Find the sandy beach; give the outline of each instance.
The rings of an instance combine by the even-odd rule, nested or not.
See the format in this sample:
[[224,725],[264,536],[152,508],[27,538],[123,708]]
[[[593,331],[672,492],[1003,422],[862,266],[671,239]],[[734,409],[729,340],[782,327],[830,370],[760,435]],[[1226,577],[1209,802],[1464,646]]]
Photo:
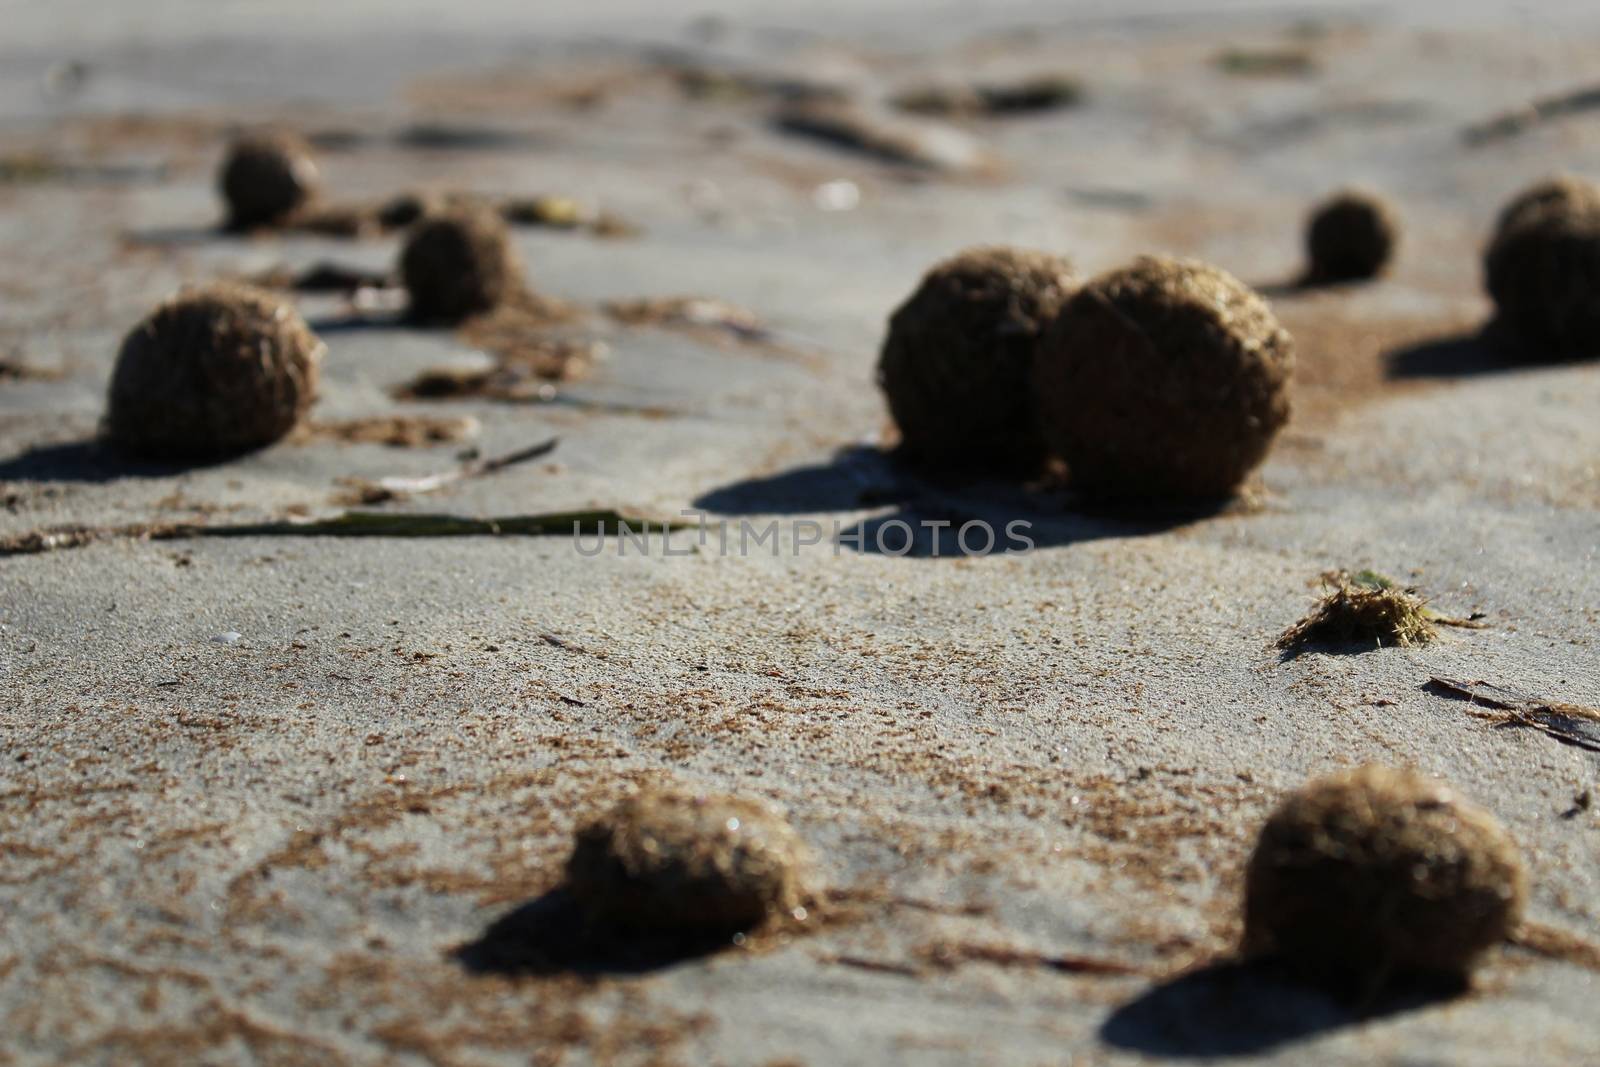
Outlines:
[[[1484,339],[1483,248],[1502,203],[1553,171],[1600,175],[1600,122],[1592,110],[1473,141],[1482,123],[1594,81],[1600,13],[1581,2],[997,4],[523,4],[99,4],[12,1],[0,16],[0,541],[85,542],[0,559],[0,1064],[1102,1064],[1232,1059],[1265,1064],[1576,1064],[1600,1062],[1600,833],[1595,750],[1464,700],[1437,681],[1490,685],[1550,703],[1600,708],[1600,366],[1508,364]],[[1050,485],[936,483],[896,465],[874,367],[888,317],[931,264],[965,247],[999,242],[1059,252],[1087,279],[1148,251],[1207,260],[1262,291],[1298,346],[1293,418],[1240,503],[1209,515],[1107,514]],[[562,325],[498,335],[408,325],[393,290],[293,295],[328,350],[309,429],[243,459],[181,467],[129,460],[97,441],[120,339],[155,304],[186,284],[337,267],[389,272],[400,235],[223,234],[214,173],[233,132],[267,122],[309,137],[332,199],[355,204],[415,189],[571,199],[597,224],[512,230],[532,288],[571,310]],[[1518,840],[1531,882],[1528,918],[1566,948],[1499,947],[1463,996],[1390,996],[1364,1008],[1235,965],[1242,872],[1260,824],[1286,791],[1325,771],[1370,762],[1417,768],[1491,810]],[[651,782],[778,804],[814,853],[825,889],[804,918],[690,955],[551,954],[573,920],[559,890],[575,827]],[[1443,614],[1476,622],[1423,647],[1285,655],[1274,643],[1314,605],[1326,572],[1370,568],[1416,588]],[[1297,289],[1307,209],[1351,183],[1378,189],[1398,207],[1405,235],[1390,275],[1369,285]],[[906,117],[889,104],[908,88],[1070,75],[1082,99],[1030,115]],[[637,540],[486,533],[424,538],[428,514],[493,521],[583,511],[699,526]],[[917,133],[901,159],[797,134],[783,119],[796,96],[850,99]],[[432,399],[402,395],[424,373],[484,371],[559,342],[582,355],[569,377]],[[1032,551],[972,553],[951,533],[967,522],[1026,522]],[[287,526],[357,510],[387,516],[391,537],[312,537]],[[550,452],[488,472],[472,466],[554,439]]]

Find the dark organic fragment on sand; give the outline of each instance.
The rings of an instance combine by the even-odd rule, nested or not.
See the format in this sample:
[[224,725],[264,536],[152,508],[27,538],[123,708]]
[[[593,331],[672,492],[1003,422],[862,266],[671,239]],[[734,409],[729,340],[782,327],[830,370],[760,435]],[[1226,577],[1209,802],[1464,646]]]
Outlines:
[[1263,827],[1246,873],[1243,950],[1251,956],[1275,956],[1310,977],[1346,989],[1367,993],[1394,976],[1466,977],[1484,952],[1506,939],[1518,925],[1528,892],[1526,874],[1515,842],[1495,818],[1442,784],[1413,772],[1371,766],[1321,777],[1285,799]]
[[426,370],[393,392],[397,398],[438,400],[468,397],[515,402],[540,402],[554,399],[556,384],[578,379],[607,352],[605,344],[589,338],[560,335],[552,330],[578,316],[577,310],[561,302],[524,293],[490,313],[472,318],[461,331],[462,339],[491,357],[486,365],[434,367]]
[[569,888],[595,922],[655,932],[737,931],[756,927],[772,917],[793,913],[808,899],[806,846],[776,811],[762,803],[733,797],[691,794],[651,789],[628,799],[578,832],[567,869]]
[[315,421],[302,424],[293,436],[295,443],[330,441],[349,444],[366,443],[408,448],[464,441],[476,436],[482,430],[477,420],[468,416],[446,417],[427,415],[381,415],[329,421]]
[[1600,108],[1600,85],[1588,85],[1572,91],[1537,99],[1521,107],[1468,127],[1462,131],[1463,140],[1470,146],[1478,147],[1521,134],[1555,118],[1567,117]]
[[1500,725],[1531,728],[1567,745],[1593,752],[1600,752],[1600,709],[1553,700],[1481,681],[1467,681],[1433,677],[1425,688],[1433,693],[1469,702],[1474,708],[1488,709],[1480,715]]
[[629,222],[571,197],[554,195],[538,195],[529,197],[511,197],[500,202],[498,209],[505,220],[512,225],[587,232],[597,237],[618,238],[636,236],[640,228]]
[[64,369],[38,366],[19,356],[0,355],[0,381],[9,380],[25,380],[42,381],[57,380],[65,376]]
[[1127,502],[1196,502],[1228,498],[1265,457],[1291,411],[1288,386],[1294,362],[1293,341],[1258,294],[1223,271],[1195,261],[1143,256],[1132,265],[1091,280],[1069,299],[1041,341],[1035,368],[1035,390],[1044,438],[1068,465],[1073,486],[1088,497]]
[[627,326],[685,330],[703,335],[715,340],[730,340],[741,344],[762,345],[778,344],[775,334],[758,315],[751,311],[714,298],[684,296],[609,301],[603,305],[604,312],[615,321]]
[[695,59],[670,62],[667,67],[683,95],[696,100],[733,102],[762,99],[790,102],[821,101],[844,101],[851,95],[845,87],[798,73],[760,70]]
[[965,172],[983,169],[987,161],[982,151],[965,133],[953,127],[923,122],[911,122],[855,105],[827,102],[791,106],[780,111],[774,122],[779,131],[805,137],[893,164],[936,171]]
[[413,225],[429,214],[443,207],[443,198],[427,192],[407,192],[394,195],[377,206],[374,215],[383,229],[399,229]]
[[291,305],[271,293],[245,286],[221,284],[183,293],[162,304],[128,334],[120,351],[110,387],[107,426],[110,441],[125,451],[154,457],[219,458],[265,446],[285,435],[299,422],[315,398],[324,346]]
[[925,86],[905,91],[894,98],[893,103],[899,109],[917,114],[954,117],[999,116],[1041,112],[1071,107],[1082,101],[1082,85],[1074,78],[1062,75],[1041,75],[1011,82],[996,82],[954,86],[940,85]]
[[372,480],[353,477],[338,480],[344,489],[339,498],[355,504],[369,505],[409,499],[416,496],[436,492],[465,481],[497,473],[551,454],[559,444],[559,438],[551,438],[517,451],[488,458],[474,459],[452,470],[425,476],[393,476]]
[[1032,373],[1037,343],[1077,284],[1068,262],[1052,254],[1003,247],[972,249],[932,267],[914,293],[892,315],[876,373],[901,437],[901,450],[908,459],[935,469],[974,468],[1026,475],[1037,471],[1047,459],[1047,447],[1037,424],[1032,393]]
[[387,272],[324,261],[314,264],[297,272],[285,267],[277,267],[252,277],[250,283],[264,288],[283,289],[312,293],[352,293],[364,289],[385,289],[396,285],[394,278]]

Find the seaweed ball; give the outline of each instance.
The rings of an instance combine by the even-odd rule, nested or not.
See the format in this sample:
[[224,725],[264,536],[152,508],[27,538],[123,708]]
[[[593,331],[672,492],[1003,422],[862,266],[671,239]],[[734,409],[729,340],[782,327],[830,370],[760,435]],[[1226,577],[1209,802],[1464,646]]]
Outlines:
[[1582,186],[1550,184],[1541,191],[1533,189],[1504,213],[1505,223],[1494,236],[1485,258],[1486,285],[1497,309],[1503,333],[1515,341],[1511,348],[1528,360],[1579,359],[1600,356],[1600,197],[1581,191]]
[[1306,238],[1309,261],[1309,281],[1315,284],[1368,280],[1378,277],[1391,261],[1399,239],[1400,229],[1397,213],[1385,200],[1373,194],[1357,190],[1347,190],[1334,196],[1315,211],[1308,225]]
[[501,305],[521,287],[521,270],[504,223],[497,213],[486,209],[459,207],[426,216],[413,228],[401,252],[400,273],[409,295],[412,317],[420,320],[454,322]]
[[629,798],[579,831],[567,866],[568,888],[594,921],[612,926],[658,933],[724,933],[754,928],[773,915],[794,912],[806,898],[806,848],[780,815],[764,804],[738,798],[651,789]]
[[1312,978],[1366,990],[1390,974],[1465,978],[1484,951],[1503,940],[1519,922],[1527,894],[1525,870],[1514,841],[1494,817],[1444,785],[1412,772],[1369,766],[1320,778],[1287,798],[1265,823],[1246,873],[1244,948],[1248,955],[1274,955]]
[[1186,505],[1228,497],[1262,461],[1290,413],[1289,386],[1293,365],[1293,341],[1255,292],[1225,272],[1199,262],[1144,256],[1129,266],[1094,279],[1068,300],[1040,345],[1035,371],[1035,391],[1044,437],[1069,468],[1073,486],[1085,496],[1112,501]]
[[229,213],[228,225],[235,229],[270,225],[282,222],[312,199],[319,185],[319,175],[308,144],[294,134],[274,132],[249,135],[231,144],[221,170],[219,182]]
[[902,455],[933,470],[989,469],[999,473],[1032,473],[1041,467],[1048,453],[1035,420],[1030,381],[1037,341],[1076,285],[1068,262],[1048,253],[1003,247],[987,247],[966,251],[933,267],[905,303],[893,313],[878,365],[878,380],[901,436]]
[[1497,234],[1546,211],[1565,213],[1577,208],[1600,206],[1600,186],[1590,180],[1572,175],[1558,174],[1536,183],[1521,192],[1505,205],[1498,218],[1495,229]]
[[161,304],[128,334],[121,347],[111,381],[107,423],[109,441],[126,452],[153,457],[201,459],[220,458],[263,447],[281,438],[301,419],[315,398],[324,345],[289,303],[268,292],[246,286],[219,284],[183,293]]

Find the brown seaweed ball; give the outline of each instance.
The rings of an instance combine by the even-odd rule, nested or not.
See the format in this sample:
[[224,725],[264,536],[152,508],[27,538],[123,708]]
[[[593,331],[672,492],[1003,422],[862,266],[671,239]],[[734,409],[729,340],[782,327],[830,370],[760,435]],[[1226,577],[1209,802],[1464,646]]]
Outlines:
[[1199,262],[1144,256],[1131,265],[1093,280],[1066,303],[1041,344],[1035,370],[1036,396],[1045,438],[1069,467],[1073,486],[1085,496],[1113,501],[1184,505],[1228,497],[1261,462],[1291,413],[1288,388],[1293,366],[1293,341],[1257,294],[1227,273]]
[[1274,955],[1313,978],[1366,989],[1391,974],[1464,978],[1485,951],[1503,940],[1518,924],[1527,893],[1525,870],[1514,841],[1494,817],[1442,784],[1412,772],[1370,766],[1317,779],[1285,800],[1263,827],[1246,875],[1244,950],[1251,955]]
[[1035,420],[1030,381],[1036,342],[1076,285],[1068,262],[1048,253],[1001,247],[968,250],[931,268],[909,299],[893,313],[878,365],[878,380],[900,432],[902,455],[933,470],[985,469],[1001,473],[1032,473],[1041,467],[1048,454]]
[[1508,223],[1493,237],[1485,262],[1487,288],[1497,307],[1500,324],[1514,340],[1519,355],[1531,360],[1592,358],[1600,355],[1600,200],[1580,193],[1533,199],[1507,210]]
[[1400,235],[1398,216],[1388,203],[1374,194],[1348,189],[1334,196],[1314,212],[1307,229],[1308,281],[1314,284],[1368,280],[1380,276],[1392,258]]
[[290,304],[269,292],[240,285],[220,284],[185,292],[161,304],[127,335],[119,354],[110,386],[107,431],[112,444],[131,453],[155,457],[202,459],[220,458],[265,446],[281,438],[301,419],[315,398],[324,345]]
[[521,287],[521,270],[503,220],[494,211],[461,207],[426,216],[411,232],[401,254],[400,273],[409,295],[411,316],[422,321],[456,322],[504,303]]
[[233,143],[222,166],[219,184],[229,211],[228,226],[240,229],[281,223],[313,198],[319,183],[319,175],[308,144],[300,138],[289,133],[276,132],[247,136]]
[[650,790],[625,800],[608,813],[579,830],[567,868],[569,890],[594,921],[618,927],[661,933],[719,933],[755,928],[771,916],[794,912],[805,900],[806,848],[778,813],[761,803],[731,797]]
[[1524,190],[1516,196],[1502,209],[1496,224],[1496,233],[1526,221],[1531,217],[1547,211],[1567,212],[1573,209],[1600,205],[1600,186],[1587,179],[1562,173],[1543,180]]

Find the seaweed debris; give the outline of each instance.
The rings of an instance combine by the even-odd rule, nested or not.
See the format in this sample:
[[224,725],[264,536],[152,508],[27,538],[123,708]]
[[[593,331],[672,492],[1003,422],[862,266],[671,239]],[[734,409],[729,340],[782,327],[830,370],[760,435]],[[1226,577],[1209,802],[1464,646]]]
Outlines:
[[1548,700],[1526,693],[1481,681],[1469,681],[1432,677],[1424,688],[1434,694],[1465,701],[1478,708],[1488,709],[1478,715],[1503,726],[1530,728],[1545,734],[1564,744],[1600,754],[1600,709]]
[[446,538],[480,536],[562,536],[636,534],[651,530],[680,530],[694,528],[688,523],[631,516],[611,509],[589,509],[525,515],[478,517],[439,513],[418,514],[346,511],[330,517],[219,525],[192,523],[148,523],[103,527],[74,526],[49,528],[0,538],[0,558],[74,548],[111,540],[164,541],[216,538],[283,537],[300,538],[331,537]]
[[1412,647],[1428,643],[1436,638],[1438,625],[1475,629],[1485,628],[1478,616],[1465,619],[1446,616],[1430,608],[1414,588],[1404,588],[1390,578],[1370,570],[1363,570],[1353,575],[1342,570],[1322,575],[1325,594],[1313,613],[1294,625],[1278,639],[1277,648],[1296,652],[1313,645],[1383,647]]

